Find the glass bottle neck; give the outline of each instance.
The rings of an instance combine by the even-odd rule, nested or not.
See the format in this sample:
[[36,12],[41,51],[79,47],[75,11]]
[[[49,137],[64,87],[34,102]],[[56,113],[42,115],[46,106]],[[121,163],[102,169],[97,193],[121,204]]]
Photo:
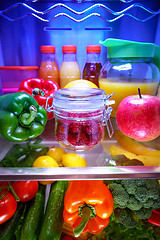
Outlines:
[[76,62],[77,61],[76,54],[77,53],[64,53],[63,56],[63,61],[66,62]]
[[99,63],[100,61],[99,57],[100,59],[100,53],[87,53],[87,62],[89,63],[94,62]]
[[42,53],[42,61],[55,61],[55,54],[53,53]]

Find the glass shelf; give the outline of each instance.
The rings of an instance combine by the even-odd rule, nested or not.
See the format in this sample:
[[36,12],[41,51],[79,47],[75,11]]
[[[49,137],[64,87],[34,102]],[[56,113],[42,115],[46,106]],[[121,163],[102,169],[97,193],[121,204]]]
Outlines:
[[[93,3],[90,7],[86,8],[82,11],[78,11],[74,8],[70,7],[62,2],[53,1],[55,2],[50,6],[41,11],[38,10],[36,5],[30,7],[30,3],[32,4],[38,2],[44,3],[49,1],[41,1],[31,0],[33,1],[21,2],[17,2],[9,6],[5,9],[1,9],[0,16],[5,19],[12,22],[16,22],[25,18],[31,16],[43,22],[48,23],[60,17],[68,18],[73,21],[77,23],[82,22],[91,17],[97,17],[104,21],[109,23],[114,22],[126,16],[128,16],[133,19],[140,22],[145,22],[160,14],[160,10],[155,11],[140,3],[136,3],[135,1],[131,0],[120,0],[114,2],[119,2],[124,4],[124,8],[121,10],[115,11],[107,6],[107,1],[103,2],[103,0],[99,3],[92,1],[91,2]],[[22,15],[18,17],[12,17],[12,13],[18,13],[18,8],[20,7],[25,11]],[[107,17],[102,15],[97,11],[100,9],[102,9],[111,14],[111,17]],[[78,4],[91,1],[80,0],[75,0],[70,2],[80,5]],[[141,12],[141,14],[134,14],[135,9]],[[60,8],[60,12],[56,14],[54,10],[58,9],[56,8]],[[51,13],[49,17],[45,14]],[[124,3],[128,3],[127,5]],[[80,18],[76,18],[80,16]],[[133,9],[133,14],[132,12]],[[83,15],[86,14],[88,15]]]
[[151,166],[121,167],[112,167],[108,166],[110,167],[96,167],[74,168],[61,167],[57,168],[0,168],[0,180],[11,180],[9,181],[16,180],[81,180],[98,180],[125,179],[147,178],[146,179],[152,178],[159,179],[160,177],[160,167],[156,166]]
[[[116,141],[113,136],[111,139],[106,135],[102,143],[101,143],[91,150],[78,152],[77,153],[81,154],[85,158],[87,163],[87,167],[75,168],[62,167],[54,168],[7,168],[0,168],[0,180],[47,180],[70,180],[87,179],[91,180],[96,179],[122,179],[133,178],[153,178],[160,179],[160,166],[129,166],[125,167],[115,166],[108,166],[109,163],[112,163],[112,158],[109,151],[111,144],[116,144]],[[40,144],[50,147],[57,146],[61,147],[56,141],[54,135],[54,120],[50,120],[47,124],[44,133],[39,137],[43,140]],[[9,150],[15,143],[9,142],[0,137],[0,159],[4,159],[3,158]],[[157,148],[159,140],[160,139],[156,139],[156,141],[152,142],[153,147]],[[148,147],[151,147],[150,143],[148,141]],[[66,152],[74,152],[67,150],[65,149]]]

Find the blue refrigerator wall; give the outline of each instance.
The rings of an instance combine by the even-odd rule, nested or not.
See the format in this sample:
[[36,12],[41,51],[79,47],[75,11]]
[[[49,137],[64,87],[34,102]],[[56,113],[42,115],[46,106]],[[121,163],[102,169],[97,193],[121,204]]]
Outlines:
[[[1,12],[0,17],[0,65],[12,66],[25,65],[40,65],[41,58],[40,45],[54,45],[56,48],[56,59],[60,68],[62,60],[62,46],[66,44],[73,44],[77,45],[77,56],[78,62],[82,72],[86,58],[86,46],[90,44],[99,44],[99,41],[111,37],[137,41],[150,42],[160,45],[160,15],[159,17],[160,2],[155,0],[149,1],[126,1],[122,0],[116,1],[101,1],[97,2],[93,1],[87,1],[80,3],[73,1],[64,1],[60,4],[65,4],[67,7],[60,5],[51,10],[49,9],[60,1],[34,1],[19,1],[24,4],[15,5],[16,1],[10,1],[0,0],[0,7]],[[107,49],[102,46],[101,59],[103,65],[107,60]],[[81,15],[76,15],[74,11],[83,12]],[[5,10],[13,6],[15,7],[4,12]],[[102,4],[100,6],[94,5],[98,3]],[[44,14],[36,13],[38,11]],[[18,22],[14,20],[19,19]],[[63,13],[63,16],[59,16]]]

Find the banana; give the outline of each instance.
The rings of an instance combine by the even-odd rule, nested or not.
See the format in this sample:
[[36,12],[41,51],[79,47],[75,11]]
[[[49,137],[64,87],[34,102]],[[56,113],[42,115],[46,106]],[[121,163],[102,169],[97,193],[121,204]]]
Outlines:
[[116,130],[115,133],[115,137],[119,145],[125,149],[126,150],[130,152],[135,154],[147,156],[158,157],[160,158],[160,150],[156,150],[151,148],[148,148],[142,144],[129,137],[128,137],[121,132],[122,131]]
[[146,156],[132,153],[126,150],[120,146],[116,145],[111,145],[110,148],[110,152],[112,157],[113,157],[119,154],[124,154],[127,158],[132,159],[137,159],[143,162],[144,165],[149,166],[154,166],[152,165],[156,166],[160,165],[160,157],[152,156]]

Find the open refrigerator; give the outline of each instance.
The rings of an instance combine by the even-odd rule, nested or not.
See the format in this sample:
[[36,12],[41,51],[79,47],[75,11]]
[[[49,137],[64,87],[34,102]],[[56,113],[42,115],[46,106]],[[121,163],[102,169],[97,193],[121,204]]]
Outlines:
[[[0,66],[34,66],[39,67],[41,62],[41,52],[40,50],[42,45],[53,45],[56,49],[56,60],[60,68],[63,59],[62,46],[72,44],[77,46],[77,60],[82,74],[86,58],[86,45],[96,45],[108,38],[122,39],[140,42],[154,43],[160,46],[160,2],[157,0],[147,1],[149,0],[103,0],[99,1],[89,0],[66,0],[62,1],[54,0],[29,0],[23,1],[9,0],[0,0]],[[105,135],[102,142],[92,149],[86,151],[78,152],[86,159],[87,167],[59,167],[55,169],[50,168],[16,167],[0,167],[0,181],[23,181],[32,180],[41,181],[43,180],[52,181],[91,180],[103,180],[106,184],[112,180],[135,179],[160,179],[160,166],[155,164],[148,166],[118,166],[112,165],[112,157],[110,151],[111,145],[116,145],[117,141],[114,135],[110,139],[105,126]],[[30,145],[37,145],[50,148],[54,146],[61,147],[55,137],[55,118],[48,121],[42,134],[34,141],[30,141]],[[123,235],[119,232],[114,235],[116,227],[111,232],[113,238],[107,238],[107,235],[99,236],[98,235],[82,234],[80,239],[113,239],[118,240],[125,239],[129,240],[135,238],[135,235],[130,235],[129,228],[124,230]],[[0,137],[0,159],[3,160],[7,153],[14,148],[15,144]],[[5,89],[5,82],[1,74],[2,94],[12,93],[16,91],[12,73],[8,79],[9,83]],[[149,149],[160,150],[160,136],[154,140],[142,143]],[[108,60],[106,47],[102,46],[101,51],[100,60],[103,66]],[[160,232],[158,225],[150,224],[145,220],[145,230],[154,228]],[[111,118],[114,130],[118,130],[115,118]],[[46,198],[46,205],[49,194],[50,185],[47,185]],[[160,233],[157,237],[150,235],[150,239],[156,239],[160,238]],[[67,233],[74,237],[70,229]],[[69,150],[65,149],[67,153],[74,152]],[[21,144],[26,147],[26,141]],[[146,237],[140,239],[149,239],[149,235]],[[158,217],[160,224],[160,213]],[[61,233],[63,238],[64,232]],[[153,156],[150,156],[151,161]]]

